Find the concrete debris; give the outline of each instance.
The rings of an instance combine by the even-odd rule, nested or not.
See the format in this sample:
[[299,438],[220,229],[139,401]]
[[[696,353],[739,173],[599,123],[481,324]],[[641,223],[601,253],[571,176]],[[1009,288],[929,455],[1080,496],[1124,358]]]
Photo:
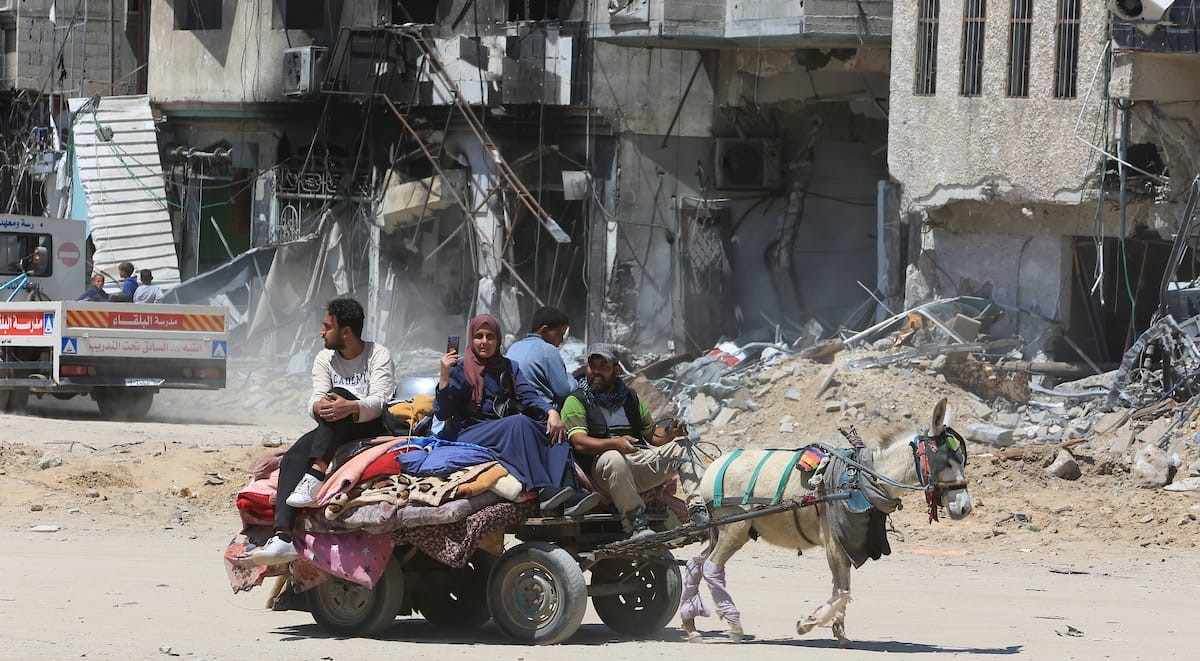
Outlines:
[[687,415],[688,422],[694,425],[699,425],[709,421],[713,415],[712,410],[713,406],[711,401],[707,395],[699,392],[693,399]]
[[64,462],[60,456],[48,453],[39,460],[39,468],[44,470],[56,467],[62,466]]
[[52,533],[61,531],[61,527],[57,525],[47,524],[42,524],[30,528],[30,532],[43,533]]
[[963,433],[967,440],[986,444],[995,447],[1007,447],[1013,444],[1013,429],[990,424],[977,424],[969,425]]
[[790,415],[787,415],[781,418],[779,429],[780,433],[789,434],[793,433],[795,430],[795,421],[794,417]]
[[99,498],[100,493],[97,489],[93,488],[89,488],[85,490],[85,496],[91,498]]
[[833,366],[822,369],[819,378],[819,384],[813,399],[817,399],[835,383],[835,379],[837,372],[837,368]]
[[721,410],[712,421],[712,427],[717,428],[721,428],[729,424],[738,412],[738,409],[730,407],[724,407]]
[[1164,451],[1153,445],[1145,445],[1136,453],[1131,470],[1131,478],[1136,485],[1143,488],[1156,489],[1165,486],[1168,482],[1170,471],[1170,463],[1168,457]]
[[1183,492],[1200,491],[1200,477],[1189,477],[1173,483],[1165,485],[1163,488],[1167,491],[1176,492]]
[[1079,466],[1073,455],[1067,449],[1060,449],[1054,461],[1046,468],[1046,472],[1062,479],[1069,480],[1075,480],[1081,478],[1081,471]]
[[785,394],[785,398],[791,401],[799,401],[802,399],[800,393],[794,389],[789,388]]
[[824,411],[828,413],[831,412],[838,412],[844,410],[846,407],[845,402],[834,400],[836,401],[828,401],[824,403]]

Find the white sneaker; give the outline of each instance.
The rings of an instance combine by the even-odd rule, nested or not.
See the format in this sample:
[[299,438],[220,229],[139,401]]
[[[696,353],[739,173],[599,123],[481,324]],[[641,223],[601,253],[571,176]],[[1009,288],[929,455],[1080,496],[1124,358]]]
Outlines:
[[309,507],[316,503],[318,493],[324,482],[308,473],[305,473],[295,488],[286,500],[287,505],[296,508],[300,508]]
[[277,535],[273,535],[265,544],[251,553],[250,557],[256,565],[264,566],[289,563],[300,557],[292,542],[285,541]]

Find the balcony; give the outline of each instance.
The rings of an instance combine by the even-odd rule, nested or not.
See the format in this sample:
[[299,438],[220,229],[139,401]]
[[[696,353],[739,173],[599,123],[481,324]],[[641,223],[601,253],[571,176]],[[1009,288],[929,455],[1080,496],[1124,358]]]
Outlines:
[[592,19],[597,39],[625,46],[691,49],[765,47],[857,47],[863,45],[887,45],[891,38],[892,0],[615,0],[610,3],[595,3]]

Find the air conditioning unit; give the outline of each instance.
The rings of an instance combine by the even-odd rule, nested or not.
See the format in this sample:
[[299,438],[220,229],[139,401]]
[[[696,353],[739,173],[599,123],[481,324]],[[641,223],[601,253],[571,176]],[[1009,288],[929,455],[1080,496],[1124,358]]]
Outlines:
[[1148,35],[1152,33],[1157,25],[1163,18],[1175,0],[1108,0],[1107,5],[1109,10],[1121,20],[1132,23],[1138,29]]
[[294,97],[301,97],[320,92],[320,84],[324,77],[328,60],[328,48],[316,46],[305,46],[285,49],[283,57],[283,92],[285,96]]
[[782,150],[780,141],[773,139],[742,139],[716,138],[714,159],[716,178],[716,188],[723,190],[766,190],[780,188],[782,172]]

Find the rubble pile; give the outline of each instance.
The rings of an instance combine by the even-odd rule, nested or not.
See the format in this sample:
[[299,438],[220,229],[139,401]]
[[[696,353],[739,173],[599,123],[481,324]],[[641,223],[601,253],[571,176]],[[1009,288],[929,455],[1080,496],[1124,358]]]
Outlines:
[[[662,390],[651,409],[658,418],[682,414],[703,439],[724,448],[795,448],[814,440],[841,443],[840,429],[855,426],[868,440],[899,429],[923,430],[935,403],[945,396],[952,406],[952,426],[969,440],[973,494],[999,513],[980,532],[990,538],[1015,525],[1025,533],[1058,532],[1064,520],[1076,531],[1122,525],[1113,514],[1132,506],[1141,525],[1169,524],[1178,530],[1149,536],[1148,543],[1199,543],[1200,529],[1193,524],[1200,511],[1200,412],[1194,399],[1178,401],[1160,391],[1155,399],[1146,384],[1164,382],[1145,365],[1136,372],[1140,399],[1121,394],[1129,381],[1119,370],[1055,384],[1050,372],[1076,376],[1079,372],[1049,361],[1022,361],[1012,340],[987,336],[988,321],[966,325],[970,337],[950,338],[933,324],[917,327],[906,314],[892,327],[881,326],[874,333],[800,348],[777,342],[744,347],[726,344],[698,359],[675,366],[670,373],[634,386],[640,392]],[[1054,504],[1038,515],[1028,510],[1047,490]],[[1061,510],[1064,491],[1088,502]],[[1168,374],[1165,383],[1180,384],[1181,380]],[[1018,513],[994,509],[1001,502]],[[1172,393],[1192,392],[1179,385]],[[978,322],[986,315],[967,317]]]

